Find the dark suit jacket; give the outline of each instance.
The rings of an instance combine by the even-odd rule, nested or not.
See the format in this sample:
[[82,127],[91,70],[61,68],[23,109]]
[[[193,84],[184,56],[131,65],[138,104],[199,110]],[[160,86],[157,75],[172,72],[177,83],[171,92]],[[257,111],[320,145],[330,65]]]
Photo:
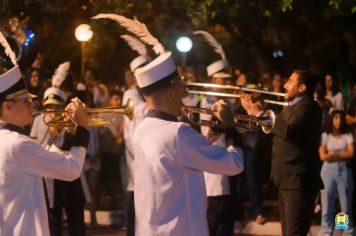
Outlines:
[[306,191],[317,190],[323,187],[320,175],[321,163],[318,152],[320,143],[321,129],[321,110],[317,103],[308,97],[303,97],[297,104],[285,107],[276,120],[275,125],[272,131],[273,135],[271,176],[276,186],[282,190],[297,190]]

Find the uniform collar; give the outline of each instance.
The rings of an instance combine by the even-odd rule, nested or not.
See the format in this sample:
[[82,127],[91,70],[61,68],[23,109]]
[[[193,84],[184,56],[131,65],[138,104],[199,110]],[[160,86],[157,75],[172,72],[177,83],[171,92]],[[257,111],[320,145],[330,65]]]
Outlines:
[[174,116],[165,112],[159,111],[160,110],[149,109],[148,114],[147,112],[147,117],[162,119],[163,120],[177,122],[177,117]]
[[25,135],[25,130],[22,128],[18,126],[11,124],[6,124],[2,127],[5,129]]

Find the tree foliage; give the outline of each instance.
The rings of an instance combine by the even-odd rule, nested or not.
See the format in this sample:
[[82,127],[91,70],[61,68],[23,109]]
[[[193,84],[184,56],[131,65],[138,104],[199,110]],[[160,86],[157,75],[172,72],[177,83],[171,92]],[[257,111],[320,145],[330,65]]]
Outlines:
[[[189,34],[194,30],[202,29],[210,32],[222,43],[231,64],[246,71],[253,71],[260,73],[267,71],[280,71],[288,74],[292,69],[304,67],[320,73],[329,70],[341,71],[346,76],[350,77],[356,72],[356,41],[355,36],[356,0],[198,0],[105,0],[101,1],[87,0],[1,0],[0,5],[0,14],[4,24],[9,16],[17,16],[26,22],[35,32],[46,62],[47,66],[53,67],[65,60],[71,60],[75,70],[79,73],[80,46],[74,36],[74,28],[80,23],[86,22],[92,24],[94,31],[94,37],[86,46],[86,55],[88,59],[87,65],[97,69],[102,80],[117,81],[135,55],[118,36],[126,32],[115,23],[108,20],[92,21],[89,17],[101,12],[122,14],[128,17],[136,17],[147,25],[154,35],[158,37],[167,48],[176,53],[174,43],[178,35]],[[193,64],[209,64],[218,58],[202,40],[194,38],[194,50],[189,54],[188,63]],[[282,51],[283,57],[273,58],[273,52]]]

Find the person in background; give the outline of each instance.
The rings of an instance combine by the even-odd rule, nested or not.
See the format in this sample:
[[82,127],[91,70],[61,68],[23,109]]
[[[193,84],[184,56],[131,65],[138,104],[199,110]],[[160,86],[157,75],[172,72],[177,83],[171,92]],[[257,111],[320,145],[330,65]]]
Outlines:
[[[282,93],[284,92],[283,85],[283,78],[280,73],[275,73],[273,76],[271,84],[272,90],[274,92],[278,93]],[[267,104],[266,108],[269,109],[273,110],[277,116],[282,110],[283,108],[283,106],[274,104]],[[284,98],[280,96],[266,96],[264,97],[275,101],[283,102],[284,100]]]
[[[332,110],[327,119],[325,125],[325,131],[321,137],[321,144],[319,149],[320,159],[324,162],[321,171],[321,176],[324,184],[324,188],[321,192],[322,211],[321,228],[322,234],[326,236],[332,234],[335,224],[335,216],[334,211],[336,198],[338,198],[341,209],[341,211],[349,216],[349,226],[352,226],[352,213],[351,211],[352,197],[354,186],[350,162],[354,155],[354,140],[352,135],[348,130],[346,125],[343,111],[339,110]],[[353,235],[353,228],[344,231],[344,235]]]
[[325,75],[324,80],[326,90],[326,94],[325,97],[331,101],[333,110],[334,109],[344,109],[344,103],[342,94],[340,91],[340,87],[337,78],[329,73]]
[[[267,220],[262,214],[262,196],[260,183],[258,181],[258,173],[261,160],[264,156],[264,151],[267,150],[264,146],[266,142],[265,141],[265,135],[260,128],[259,130],[249,130],[243,134],[243,148],[245,168],[244,175],[244,180],[247,187],[247,191],[250,204],[250,215],[255,222],[259,224],[264,224]],[[241,100],[242,106],[247,112],[248,110],[248,115],[255,117],[261,117],[264,112],[264,105],[263,100],[261,95],[255,94],[253,103],[246,103],[245,100]],[[243,194],[243,191],[240,192]]]
[[[101,182],[107,183],[105,187],[110,197],[110,203],[111,209],[117,209],[117,203],[116,196],[118,195],[118,191],[123,188],[125,189],[126,185],[122,181],[122,176],[121,172],[123,168],[121,166],[122,160],[124,157],[124,139],[123,135],[124,131],[124,114],[115,114],[116,118],[113,123],[104,127],[100,131],[100,147],[102,155],[101,163],[101,167],[102,171],[100,175]],[[108,107],[117,107],[122,105],[122,95],[121,91],[115,90],[111,90],[109,100]],[[113,119],[113,114],[107,113],[99,117],[105,118],[109,121]]]
[[101,107],[107,104],[109,96],[109,94],[108,89],[106,85],[100,82],[95,71],[91,69],[87,69],[84,74],[84,76],[83,80],[85,81],[88,91],[93,95],[94,107]]
[[325,88],[321,83],[317,83],[317,85],[314,94],[314,98],[315,100],[319,105],[322,111],[322,123],[323,123],[328,115],[331,108],[332,108],[332,104],[330,100],[326,98],[325,94],[326,94]]

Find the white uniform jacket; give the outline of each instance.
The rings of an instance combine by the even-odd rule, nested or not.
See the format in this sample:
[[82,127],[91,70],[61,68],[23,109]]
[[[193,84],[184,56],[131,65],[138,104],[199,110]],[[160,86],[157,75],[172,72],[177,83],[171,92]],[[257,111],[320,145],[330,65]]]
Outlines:
[[[49,235],[48,219],[42,180],[41,177],[48,177],[58,179],[71,181],[79,177],[81,172],[86,152],[84,146],[79,145],[72,148],[68,156],[57,153],[52,153],[45,150],[41,146],[37,141],[19,133],[19,128],[13,125],[10,130],[2,126],[0,129],[0,224],[0,236],[44,236]],[[77,137],[88,140],[89,136],[84,128],[79,128],[82,135]]]
[[135,147],[132,140],[133,139],[134,131],[137,126],[144,118],[148,110],[147,105],[143,98],[140,94],[137,88],[133,88],[126,91],[123,96],[123,104],[125,104],[129,98],[132,100],[134,107],[134,113],[133,120],[130,121],[125,115],[124,120],[124,131],[125,151],[125,155],[128,167],[127,173],[128,179],[127,191],[134,191],[134,184],[133,169],[134,155],[133,151]]
[[162,112],[149,110],[148,116],[137,128],[134,135],[135,151],[135,170],[134,174],[135,182],[134,191],[136,215],[136,236],[166,236],[170,235],[185,236],[209,236],[206,215],[206,192],[203,171],[218,174],[235,175],[243,171],[243,158],[241,149],[231,146],[227,149],[209,144],[206,138],[191,128],[188,124],[176,121],[175,117]]
[[[218,196],[229,195],[230,193],[229,177],[226,175],[214,174],[206,172],[204,172],[204,177],[206,186],[207,196]],[[207,96],[202,99],[200,106],[201,108],[205,108],[210,109],[214,103],[218,101],[219,100],[215,97],[211,96]],[[217,145],[222,147],[226,147],[225,136],[226,135],[222,135],[219,139],[214,142],[214,145]],[[200,118],[203,119],[209,119],[211,115],[204,114],[200,114]],[[207,127],[202,126],[201,129],[202,134],[204,134],[209,131]]]

